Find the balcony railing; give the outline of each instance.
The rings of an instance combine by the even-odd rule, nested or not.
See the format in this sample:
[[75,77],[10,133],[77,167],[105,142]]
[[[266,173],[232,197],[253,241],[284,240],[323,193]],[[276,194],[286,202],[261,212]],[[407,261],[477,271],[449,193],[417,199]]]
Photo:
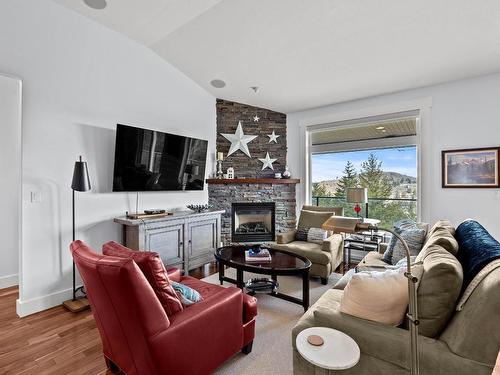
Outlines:
[[[417,221],[417,199],[409,198],[368,198],[368,217],[381,220],[380,226],[391,228],[397,220],[408,219]],[[345,216],[355,217],[356,213],[354,209],[355,204],[347,203],[344,197],[320,196],[312,196],[312,205],[327,207],[343,207]],[[366,205],[361,205],[362,210],[359,215],[366,218]]]

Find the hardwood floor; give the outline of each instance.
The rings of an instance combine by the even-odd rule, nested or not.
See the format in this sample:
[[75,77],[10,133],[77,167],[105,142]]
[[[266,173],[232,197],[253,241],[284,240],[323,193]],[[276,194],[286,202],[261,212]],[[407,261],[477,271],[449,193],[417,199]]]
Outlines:
[[[60,306],[23,318],[18,317],[15,310],[18,287],[0,289],[0,375],[35,375],[56,374],[66,375],[70,374],[81,375],[112,375],[111,371],[107,370],[103,357],[100,336],[90,310],[74,314]],[[200,279],[216,272],[215,262],[191,271],[190,275]]]

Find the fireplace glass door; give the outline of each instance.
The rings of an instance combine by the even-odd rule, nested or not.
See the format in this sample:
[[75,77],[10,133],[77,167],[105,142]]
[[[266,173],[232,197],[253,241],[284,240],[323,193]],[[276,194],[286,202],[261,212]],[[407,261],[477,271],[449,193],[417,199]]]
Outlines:
[[232,242],[249,242],[274,241],[275,237],[275,206],[274,202],[266,202],[262,203],[232,203]]

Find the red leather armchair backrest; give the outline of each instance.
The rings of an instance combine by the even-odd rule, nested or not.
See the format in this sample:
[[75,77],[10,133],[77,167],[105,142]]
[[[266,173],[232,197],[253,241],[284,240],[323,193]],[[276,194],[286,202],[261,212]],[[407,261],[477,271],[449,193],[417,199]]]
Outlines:
[[75,263],[81,275],[102,340],[104,354],[119,366],[127,375],[142,374],[156,374],[157,371],[150,355],[147,339],[168,328],[170,323],[166,314],[150,285],[136,264],[130,259],[119,258],[97,254],[81,241],[74,241],[70,247]]

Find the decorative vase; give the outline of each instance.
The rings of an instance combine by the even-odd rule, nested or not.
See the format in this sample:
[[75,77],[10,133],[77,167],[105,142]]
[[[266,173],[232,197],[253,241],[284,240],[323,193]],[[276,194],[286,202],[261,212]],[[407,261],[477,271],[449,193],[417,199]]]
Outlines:
[[282,177],[286,179],[287,179],[291,177],[291,173],[289,169],[288,165],[285,166],[285,170],[282,174]]

